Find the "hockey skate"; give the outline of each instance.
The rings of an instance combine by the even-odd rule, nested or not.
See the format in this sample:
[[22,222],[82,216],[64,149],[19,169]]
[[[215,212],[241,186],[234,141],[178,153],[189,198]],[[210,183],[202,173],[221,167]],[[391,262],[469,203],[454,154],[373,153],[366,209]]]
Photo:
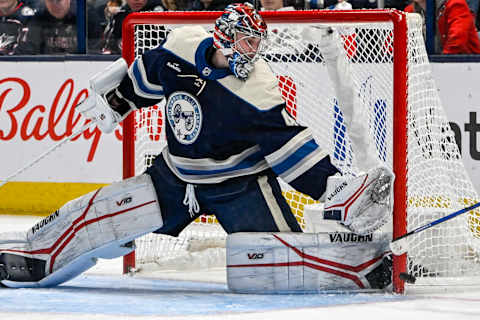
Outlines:
[[2,285],[2,281],[5,280],[17,282],[37,282],[45,277],[45,266],[46,262],[44,260],[32,258],[25,257],[21,255],[13,254],[3,252],[5,253],[0,253],[0,285]]
[[21,253],[28,250],[27,232],[9,232],[0,234],[0,285],[5,280],[23,282],[35,282],[45,277],[45,260],[29,257]]

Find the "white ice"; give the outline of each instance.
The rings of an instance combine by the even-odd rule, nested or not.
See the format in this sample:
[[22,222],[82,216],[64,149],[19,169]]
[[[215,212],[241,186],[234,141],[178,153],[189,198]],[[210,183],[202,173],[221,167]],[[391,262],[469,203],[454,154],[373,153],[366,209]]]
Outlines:
[[[228,291],[225,281],[225,271],[217,269],[194,272],[180,271],[144,272],[135,276],[122,275],[122,259],[101,260],[99,264],[81,276],[58,287],[46,289],[0,289],[0,319],[56,320],[83,319],[203,319],[257,319],[268,320],[333,319],[337,320],[352,319],[385,319],[389,320],[440,319],[458,320],[469,319],[480,319],[480,288],[467,285],[444,291],[439,289],[434,293],[430,290],[413,290],[407,295],[352,293],[330,294],[266,295],[235,294]],[[33,225],[38,217],[0,216],[0,231],[23,230]]]

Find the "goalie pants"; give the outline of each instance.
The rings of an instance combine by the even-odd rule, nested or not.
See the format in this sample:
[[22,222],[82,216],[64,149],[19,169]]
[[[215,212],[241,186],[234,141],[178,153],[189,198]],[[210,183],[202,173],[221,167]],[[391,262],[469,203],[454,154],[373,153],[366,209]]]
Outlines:
[[202,213],[215,215],[221,225],[228,234],[236,232],[298,232],[302,231],[288,204],[282,195],[280,186],[273,172],[269,170],[263,172],[259,175],[246,176],[231,179],[218,184],[198,184],[194,186],[195,195],[200,207],[200,211],[192,216],[189,212],[187,205],[183,205],[187,184],[174,175],[160,156],[155,160],[155,165],[147,169],[146,173],[150,175],[157,193],[164,223],[163,227],[154,232],[176,236]]
[[[280,187],[274,174],[268,171],[258,176],[249,176],[233,179],[217,185],[199,185],[193,188],[173,175],[164,162],[157,161],[156,165],[145,174],[112,184],[71,201],[27,231],[0,234],[0,284],[9,287],[45,287],[57,285],[70,279],[93,266],[99,258],[113,258],[129,253],[133,248],[127,245],[132,240],[152,231],[175,236],[202,213],[215,214],[220,223],[228,233],[244,231],[257,232],[301,232],[301,229],[281,193]],[[191,215],[188,207],[183,204],[186,193],[192,196],[195,192],[200,208],[199,213]]]

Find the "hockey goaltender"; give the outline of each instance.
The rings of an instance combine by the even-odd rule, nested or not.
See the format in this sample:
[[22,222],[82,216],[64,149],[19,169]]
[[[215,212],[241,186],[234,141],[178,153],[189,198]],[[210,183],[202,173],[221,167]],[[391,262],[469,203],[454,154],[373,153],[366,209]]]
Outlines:
[[[346,232],[361,235],[370,234],[385,224],[392,212],[392,197],[393,173],[386,167],[378,165],[353,178],[343,176],[331,162],[329,156],[315,141],[309,129],[298,124],[287,112],[274,75],[262,56],[266,45],[267,25],[250,4],[230,4],[216,21],[213,36],[199,26],[185,26],[173,30],[161,45],[141,55],[128,68],[125,60],[120,59],[90,80],[90,95],[76,108],[84,117],[93,121],[104,133],[109,133],[133,110],[153,105],[165,98],[167,146],[144,173],[97,190],[67,203],[46,219],[25,232],[0,233],[0,283],[5,287],[45,287],[58,285],[78,275],[93,266],[99,258],[113,258],[130,253],[134,249],[126,244],[143,235],[152,232],[175,236],[203,212],[213,213],[227,233],[227,279],[230,290],[248,292],[269,292],[350,289],[381,289],[389,286],[391,278],[387,239],[382,236],[367,236],[368,241],[331,241],[328,233],[303,233],[281,192],[277,176],[297,190],[314,198],[324,200],[324,219],[336,220],[346,228]],[[334,41],[339,37],[335,30],[318,30],[316,34],[319,47],[327,64],[335,66],[342,57]],[[338,239],[354,239],[342,234]]]

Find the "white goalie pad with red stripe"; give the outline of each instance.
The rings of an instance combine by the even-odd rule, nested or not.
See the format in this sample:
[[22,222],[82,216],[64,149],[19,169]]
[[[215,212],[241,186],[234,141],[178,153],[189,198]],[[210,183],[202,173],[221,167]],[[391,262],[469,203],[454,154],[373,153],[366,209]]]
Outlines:
[[237,233],[229,235],[227,239],[227,278],[229,289],[236,292],[253,293],[281,293],[337,291],[368,291],[374,289],[378,290],[390,287],[391,279],[391,261],[388,246],[389,241],[386,233],[378,233],[362,236],[347,232],[335,232],[331,233]]
[[[49,216],[41,220],[26,232],[8,233],[0,234],[0,254],[5,259],[6,255],[22,263],[22,257],[28,260],[35,273],[35,281],[28,282],[28,274],[22,281],[12,281],[15,277],[14,270],[0,282],[4,285],[10,287],[36,287],[53,286],[68,280],[93,266],[98,258],[114,258],[131,252],[135,247],[124,245],[138,237],[162,227],[163,223],[157,197],[150,176],[143,175],[112,184],[71,201]],[[11,271],[7,268],[7,274]]]

